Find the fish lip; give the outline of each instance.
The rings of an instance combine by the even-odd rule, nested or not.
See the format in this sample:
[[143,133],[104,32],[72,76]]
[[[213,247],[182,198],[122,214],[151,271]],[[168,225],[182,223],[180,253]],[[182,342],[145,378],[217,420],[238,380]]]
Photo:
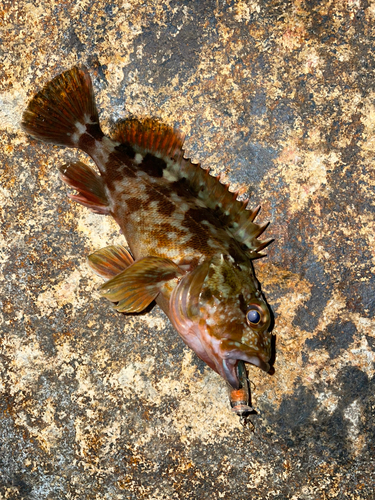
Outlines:
[[258,367],[264,371],[267,372],[270,370],[270,366],[268,362],[266,362],[259,357],[257,356],[251,356],[253,357],[249,357],[246,359],[241,359],[244,361],[254,365]]
[[238,361],[243,361],[258,367],[267,373],[270,369],[270,365],[259,357],[257,356],[249,356],[242,354],[238,354],[235,359],[231,358],[223,359],[222,362],[223,371],[222,375],[225,380],[235,389],[240,389],[240,383],[236,367]]

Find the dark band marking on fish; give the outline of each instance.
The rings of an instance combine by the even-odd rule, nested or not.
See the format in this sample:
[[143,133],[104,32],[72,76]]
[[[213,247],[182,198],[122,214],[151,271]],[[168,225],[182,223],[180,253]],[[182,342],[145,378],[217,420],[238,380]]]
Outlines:
[[167,167],[167,163],[162,159],[156,157],[148,153],[143,158],[141,163],[137,166],[149,175],[153,177],[163,177],[163,170]]
[[136,153],[135,151],[129,143],[124,143],[115,147],[116,151],[117,151],[124,154],[126,156],[131,159],[134,159]]

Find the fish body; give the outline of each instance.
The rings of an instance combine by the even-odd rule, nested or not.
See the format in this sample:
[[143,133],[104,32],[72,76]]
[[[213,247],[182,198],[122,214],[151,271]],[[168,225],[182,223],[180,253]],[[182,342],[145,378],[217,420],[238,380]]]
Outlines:
[[251,363],[268,372],[271,352],[270,311],[261,293],[251,262],[271,240],[262,242],[257,239],[266,227],[253,222],[258,210],[246,210],[247,202],[237,201],[237,193],[233,193],[215,177],[183,156],[183,134],[153,119],[118,121],[108,138],[101,131],[90,77],[86,69],[75,67],[51,80],[31,101],[23,116],[22,128],[32,136],[45,142],[77,148],[86,152],[96,163],[99,173],[79,161],[60,168],[60,178],[79,193],[69,197],[96,212],[113,216],[118,223],[127,241],[131,254],[122,246],[111,246],[94,252],[88,259],[92,269],[106,280],[101,290],[102,295],[116,304],[116,310],[123,312],[140,312],[154,300],[161,306],[184,341],[208,365],[222,376],[234,391],[242,387],[238,367],[243,371],[243,362]]

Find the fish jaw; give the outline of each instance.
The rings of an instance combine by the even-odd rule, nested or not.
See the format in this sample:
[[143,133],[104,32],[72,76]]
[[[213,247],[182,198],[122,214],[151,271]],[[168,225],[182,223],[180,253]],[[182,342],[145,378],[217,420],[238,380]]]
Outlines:
[[[240,360],[254,365],[267,372],[271,369],[268,363],[271,356],[270,312],[267,305],[257,288],[252,274],[248,271],[248,277],[242,270],[238,269],[230,257],[218,256],[204,262],[182,278],[173,291],[169,303],[168,314],[174,326],[187,345],[194,350],[201,359],[219,374],[236,390],[240,387],[237,365]],[[249,324],[246,314],[249,306],[258,311],[261,319],[257,325]]]

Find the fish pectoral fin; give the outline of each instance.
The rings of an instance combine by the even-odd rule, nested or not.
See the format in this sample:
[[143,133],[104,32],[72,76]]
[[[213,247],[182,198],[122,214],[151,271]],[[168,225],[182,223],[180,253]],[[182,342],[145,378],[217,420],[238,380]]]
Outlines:
[[113,246],[108,246],[97,251],[88,256],[88,264],[96,274],[106,280],[113,278],[122,272],[134,263],[134,260],[126,248],[120,245],[111,245]]
[[102,296],[113,302],[119,302],[114,308],[120,312],[140,312],[146,308],[158,295],[162,286],[167,282],[175,278],[183,275],[183,271],[172,261],[168,259],[154,256],[149,256],[138,260],[126,269],[103,285],[100,292]]
[[90,167],[81,162],[76,162],[64,165],[59,168],[59,174],[61,179],[69,186],[78,191],[78,195],[69,195],[70,198],[93,211],[93,212],[106,215],[110,213],[108,199],[105,191],[104,184],[101,177]]

